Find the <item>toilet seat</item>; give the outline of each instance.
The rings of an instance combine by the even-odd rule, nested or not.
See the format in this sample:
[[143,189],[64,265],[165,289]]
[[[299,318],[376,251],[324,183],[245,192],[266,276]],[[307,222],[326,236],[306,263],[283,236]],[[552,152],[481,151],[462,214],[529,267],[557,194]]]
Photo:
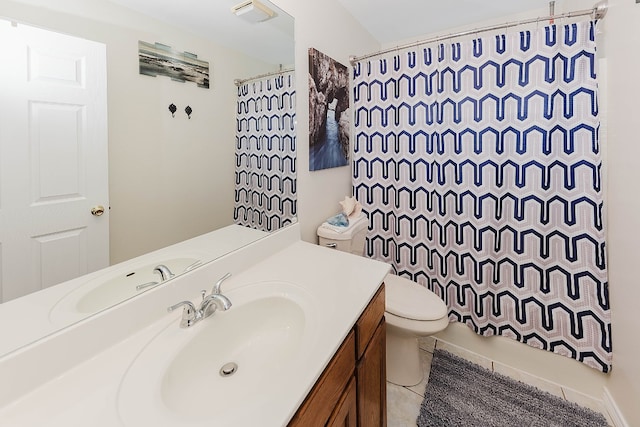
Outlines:
[[[385,311],[395,317],[402,318],[410,322],[417,321],[423,321],[427,322],[440,320],[447,317],[447,306],[439,297],[428,289],[408,279],[392,274],[388,274],[385,278],[386,307]],[[388,321],[391,316],[388,316]]]
[[448,317],[446,316],[436,320],[424,321],[413,320],[397,316],[388,312],[385,312],[385,319],[388,330],[395,329],[397,334],[419,337],[429,336],[441,331],[447,327],[449,323]]

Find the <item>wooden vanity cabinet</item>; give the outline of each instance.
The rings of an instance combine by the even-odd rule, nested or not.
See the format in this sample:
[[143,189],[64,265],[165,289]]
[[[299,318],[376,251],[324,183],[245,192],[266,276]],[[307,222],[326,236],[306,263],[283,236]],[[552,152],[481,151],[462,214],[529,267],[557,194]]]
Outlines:
[[384,317],[385,298],[384,285],[382,285],[332,359],[329,364],[288,425],[292,427],[312,427],[316,426],[347,427],[386,427],[386,333]]

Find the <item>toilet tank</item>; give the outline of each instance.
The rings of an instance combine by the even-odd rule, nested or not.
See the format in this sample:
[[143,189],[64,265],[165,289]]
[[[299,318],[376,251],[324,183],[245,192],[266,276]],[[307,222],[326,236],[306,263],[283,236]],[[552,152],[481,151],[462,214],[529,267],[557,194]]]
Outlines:
[[368,223],[366,216],[364,216],[359,219],[351,222],[349,227],[344,232],[338,232],[331,228],[325,226],[326,223],[317,228],[317,233],[319,240],[319,245],[336,249],[340,251],[347,252],[360,256],[364,255],[365,246]]

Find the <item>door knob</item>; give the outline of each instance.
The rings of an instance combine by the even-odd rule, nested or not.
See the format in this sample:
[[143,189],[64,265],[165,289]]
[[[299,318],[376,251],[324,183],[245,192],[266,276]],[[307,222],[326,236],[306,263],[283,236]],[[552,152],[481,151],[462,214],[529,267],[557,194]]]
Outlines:
[[103,215],[104,211],[104,207],[101,205],[96,206],[92,207],[91,212],[91,214],[95,216],[99,216]]

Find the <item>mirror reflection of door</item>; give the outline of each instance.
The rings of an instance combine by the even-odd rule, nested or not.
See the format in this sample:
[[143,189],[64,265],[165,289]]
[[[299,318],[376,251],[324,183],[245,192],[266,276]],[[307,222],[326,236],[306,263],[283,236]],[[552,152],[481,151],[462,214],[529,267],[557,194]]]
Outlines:
[[3,61],[0,71],[0,244],[0,301],[7,301],[105,267],[109,265],[109,241],[106,67],[106,52],[104,44],[0,20],[0,51],[5,58],[20,58],[14,61]]

